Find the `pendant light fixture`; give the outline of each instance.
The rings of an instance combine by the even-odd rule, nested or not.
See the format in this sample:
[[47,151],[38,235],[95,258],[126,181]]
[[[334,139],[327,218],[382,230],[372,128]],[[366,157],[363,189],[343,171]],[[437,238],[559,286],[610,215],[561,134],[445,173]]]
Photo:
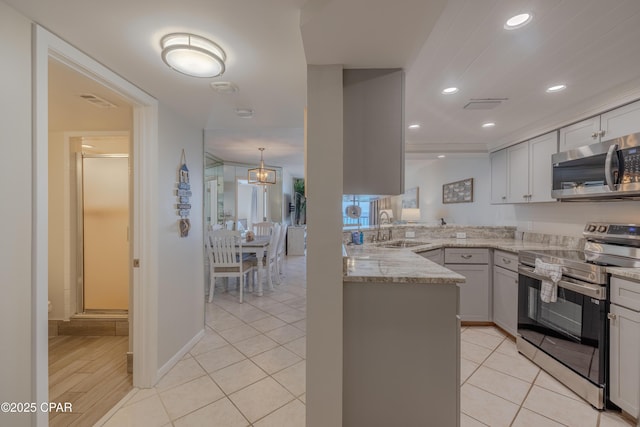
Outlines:
[[259,148],[261,155],[260,167],[251,169],[248,170],[248,184],[276,184],[276,171],[273,169],[265,168],[263,158],[263,152],[266,148]]
[[223,74],[225,70],[225,65],[226,55],[223,49],[218,45],[212,41],[199,36],[187,33],[174,33],[164,36],[161,41],[162,55],[163,61],[171,68],[183,74],[195,77],[209,78],[219,76]]

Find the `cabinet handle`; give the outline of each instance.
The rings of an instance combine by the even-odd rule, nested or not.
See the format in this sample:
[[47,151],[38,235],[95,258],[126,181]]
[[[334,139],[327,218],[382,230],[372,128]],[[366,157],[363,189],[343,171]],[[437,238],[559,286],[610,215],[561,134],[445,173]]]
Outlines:
[[460,256],[464,259],[471,259],[473,255],[468,254],[464,254]]
[[514,282],[517,286],[518,283],[518,279],[515,279]]
[[503,263],[508,264],[512,263],[511,262],[511,260],[504,258],[502,258]]
[[607,316],[608,319],[611,320],[615,320],[617,317],[617,315],[612,313],[608,313]]
[[598,132],[593,132],[591,135],[592,139],[596,139],[598,136]]
[[599,136],[602,137],[606,134],[606,130],[602,130],[599,132]]
[[528,196],[529,195],[523,195],[522,197],[526,199]]
[[506,200],[507,197],[506,196],[502,196],[501,198],[502,200]]

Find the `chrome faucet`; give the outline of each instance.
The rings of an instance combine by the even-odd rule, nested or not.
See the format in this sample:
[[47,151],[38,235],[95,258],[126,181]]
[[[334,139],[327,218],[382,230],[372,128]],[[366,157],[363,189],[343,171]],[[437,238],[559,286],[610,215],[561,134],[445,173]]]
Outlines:
[[381,232],[380,227],[383,222],[383,216],[386,216],[386,224],[391,224],[390,216],[389,215],[387,211],[381,210],[378,216],[377,229],[376,240],[378,241],[391,240],[392,238],[392,232],[391,228],[389,228],[387,236],[382,236],[382,240],[381,237]]

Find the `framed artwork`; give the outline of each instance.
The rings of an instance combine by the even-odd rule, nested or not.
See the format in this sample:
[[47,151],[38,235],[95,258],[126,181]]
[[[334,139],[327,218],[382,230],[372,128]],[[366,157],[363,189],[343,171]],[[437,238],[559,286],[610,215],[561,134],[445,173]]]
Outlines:
[[402,208],[419,208],[419,187],[414,187],[407,190],[402,196]]
[[442,202],[443,204],[454,203],[466,203],[473,202],[473,178],[469,178],[464,180],[448,183],[443,185]]

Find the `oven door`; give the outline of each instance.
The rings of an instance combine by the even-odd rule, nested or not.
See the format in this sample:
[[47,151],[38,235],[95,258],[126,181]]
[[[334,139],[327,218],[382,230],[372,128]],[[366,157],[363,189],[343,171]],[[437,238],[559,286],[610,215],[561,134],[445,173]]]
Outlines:
[[540,300],[540,292],[542,277],[533,273],[533,267],[519,266],[518,322],[518,334],[524,339],[561,363],[595,384],[604,386],[606,377],[606,333],[607,325],[606,320],[607,306],[605,287],[585,283],[563,277],[558,284],[557,301],[553,303],[546,303]]

